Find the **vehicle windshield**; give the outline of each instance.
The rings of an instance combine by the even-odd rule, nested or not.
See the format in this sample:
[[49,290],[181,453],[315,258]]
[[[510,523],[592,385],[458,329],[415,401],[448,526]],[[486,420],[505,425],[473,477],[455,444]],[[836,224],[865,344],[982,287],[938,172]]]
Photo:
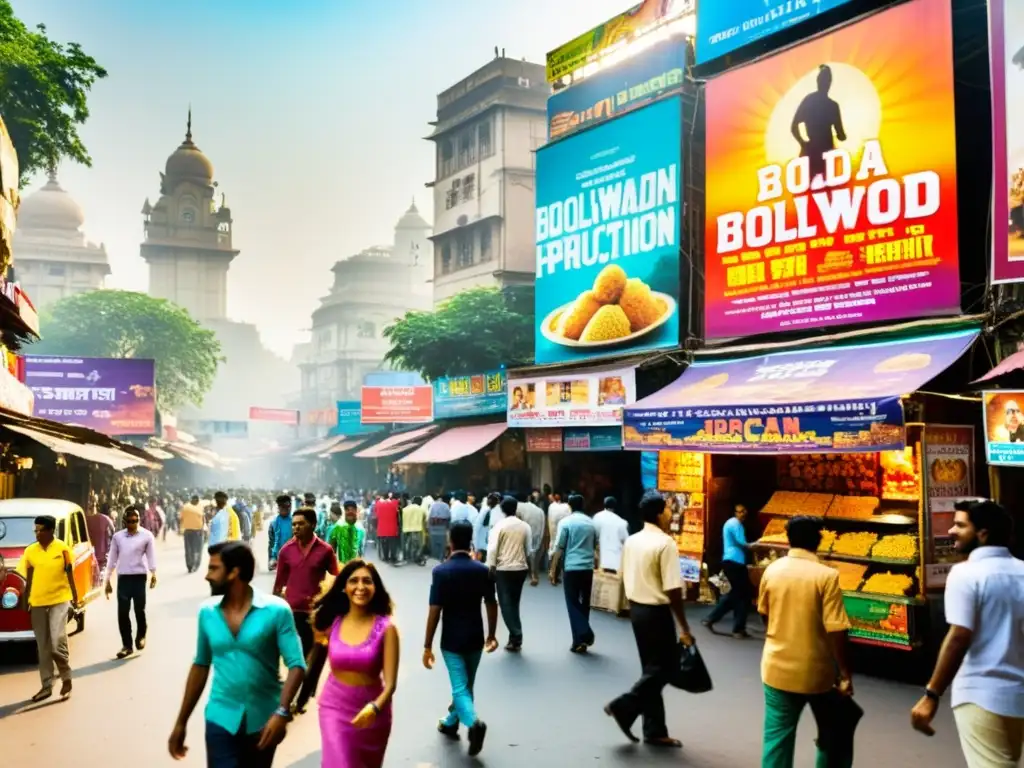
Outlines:
[[2,517],[0,521],[0,548],[15,547],[26,547],[35,542],[35,530],[34,517]]

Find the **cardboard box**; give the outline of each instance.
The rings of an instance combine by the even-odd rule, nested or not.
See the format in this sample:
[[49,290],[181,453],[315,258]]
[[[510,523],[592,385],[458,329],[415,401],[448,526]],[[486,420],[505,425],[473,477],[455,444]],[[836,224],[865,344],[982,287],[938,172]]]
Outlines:
[[596,571],[594,575],[591,599],[591,608],[617,614],[626,610],[628,606],[625,596],[621,575],[600,571]]

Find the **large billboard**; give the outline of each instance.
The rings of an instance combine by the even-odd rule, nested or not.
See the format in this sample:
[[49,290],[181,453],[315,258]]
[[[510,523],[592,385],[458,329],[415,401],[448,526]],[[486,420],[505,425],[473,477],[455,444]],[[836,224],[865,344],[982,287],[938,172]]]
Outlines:
[[432,382],[433,388],[434,418],[445,419],[505,413],[507,397],[507,374],[502,369],[479,374],[443,377]]
[[706,198],[706,337],[723,338],[959,312],[956,176],[951,13],[950,0],[914,0],[709,81],[707,88],[706,177],[728,182],[708,184]]
[[510,427],[577,427],[620,426],[623,422],[623,408],[636,401],[635,368],[580,371],[525,378],[510,378],[508,385],[508,403],[507,422]]
[[682,37],[663,41],[647,50],[612,67],[606,68],[570,87],[557,91],[548,99],[547,106],[549,139],[559,138],[640,107],[672,91],[681,89],[685,78],[686,54],[686,42]]
[[362,425],[373,424],[407,424],[428,423],[433,421],[433,391],[431,385],[407,386],[364,386],[361,391],[361,421]]
[[848,0],[705,0],[697,5],[697,38],[695,54],[697,65],[718,58],[754,41],[765,38],[845,4]]
[[991,72],[993,115],[994,192],[993,205],[993,261],[992,280],[996,283],[1024,281],[1024,4],[1016,0],[989,0]]
[[672,96],[543,148],[538,152],[536,182],[536,314],[535,355],[537,364],[575,362],[678,345],[680,280],[679,257],[682,166],[681,98]]
[[50,356],[26,356],[25,361],[25,382],[33,391],[35,400],[34,415],[41,418],[87,427],[108,435],[150,435],[156,433],[155,361],[151,359],[121,359]]

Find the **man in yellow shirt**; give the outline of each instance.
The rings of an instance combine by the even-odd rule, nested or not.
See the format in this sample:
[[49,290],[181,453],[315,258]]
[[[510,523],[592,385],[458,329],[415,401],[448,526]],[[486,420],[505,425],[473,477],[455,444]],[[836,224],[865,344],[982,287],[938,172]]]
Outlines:
[[78,604],[78,597],[73,578],[73,560],[71,552],[64,542],[55,539],[56,519],[51,516],[39,516],[34,520],[36,541],[25,549],[17,570],[26,580],[26,589],[23,598],[23,607],[30,612],[31,622],[37,645],[42,688],[32,698],[32,702],[40,702],[53,696],[54,665],[62,681],[60,695],[64,700],[71,695],[72,686],[66,626],[70,607]]
[[198,495],[193,495],[188,503],[181,508],[179,515],[179,529],[184,537],[185,556],[187,572],[191,573],[197,570],[200,566],[204,541],[203,536],[205,528],[205,518]]
[[405,560],[408,564],[414,562],[420,565],[425,565],[426,560],[424,556],[426,522],[428,514],[421,497],[417,496],[413,498],[411,503],[401,510],[402,537]]
[[[821,538],[822,520],[808,517],[795,517],[786,524],[790,552],[767,567],[761,579],[758,607],[767,627],[761,667],[765,698],[765,711],[762,767],[767,768],[793,768],[796,731],[803,707],[809,703],[816,717],[834,688],[840,695],[851,696],[853,689],[846,654],[846,637],[850,624],[843,601],[837,571],[820,562],[816,554]],[[853,754],[826,754],[819,739],[818,765],[844,767],[852,765]]]

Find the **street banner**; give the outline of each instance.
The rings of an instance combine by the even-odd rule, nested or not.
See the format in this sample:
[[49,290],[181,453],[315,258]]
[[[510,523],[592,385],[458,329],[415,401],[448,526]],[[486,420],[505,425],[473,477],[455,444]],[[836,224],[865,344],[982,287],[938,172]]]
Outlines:
[[361,406],[358,400],[338,401],[336,423],[334,433],[348,437],[369,434],[381,430],[380,426],[369,426],[361,424]]
[[706,176],[710,179],[729,179],[729,183],[708,184],[706,198],[706,337],[716,339],[958,313],[960,297],[958,246],[951,12],[950,0],[913,0],[711,80],[707,86]]
[[471,375],[444,377],[433,381],[434,419],[444,419],[485,415],[505,412],[507,401],[507,375],[503,369]]
[[25,382],[34,392],[34,416],[59,422],[80,425],[108,435],[151,435],[156,433],[155,361],[151,359],[82,358],[55,356],[26,356],[25,361]]
[[563,451],[568,452],[593,452],[622,450],[622,427],[585,427],[583,428],[565,428],[563,435]]
[[802,23],[845,4],[848,0],[704,0],[697,5],[697,27],[695,59],[698,65],[723,56],[741,47]]
[[560,428],[529,428],[525,429],[526,445],[527,452],[553,452],[558,453],[562,451],[563,445],[563,430]]
[[300,414],[299,410],[255,407],[254,406],[249,408],[249,420],[271,422],[293,426],[298,426],[300,422]]
[[983,392],[983,414],[985,433],[986,460],[989,465],[1024,466],[1024,391],[1001,390]]
[[546,427],[621,426],[623,407],[636,400],[635,368],[582,371],[528,378],[510,378],[507,420],[510,427]]
[[301,418],[302,424],[306,425],[335,427],[337,424],[337,408],[323,408],[308,410],[303,413]]
[[652,29],[658,25],[693,11],[695,0],[643,0],[632,7],[574,39],[549,52],[546,59],[546,74],[548,82],[554,82],[584,67],[592,58],[610,50],[613,46],[628,43],[639,33]]
[[1010,283],[1024,280],[1024,4],[1017,0],[989,0],[991,84],[993,115],[994,194],[993,199],[993,283]]
[[978,337],[975,329],[930,336],[832,347],[778,351],[749,358],[696,361],[672,384],[626,409],[624,437],[626,448],[733,453],[833,453],[896,450],[906,445],[901,397],[915,391],[955,362]]
[[681,97],[671,96],[542,148],[537,154],[536,265],[535,302],[536,315],[535,356],[537,364],[575,362],[676,346],[679,342],[680,255],[682,158]]
[[547,104],[549,140],[566,136],[584,127],[589,127],[645,105],[667,94],[681,89],[685,77],[686,55],[686,41],[682,37],[664,41],[637,55],[611,67],[603,69],[568,88],[557,91],[549,97]]
[[417,386],[363,386],[361,397],[361,424],[407,424],[430,423],[433,419],[433,389],[428,384]]

